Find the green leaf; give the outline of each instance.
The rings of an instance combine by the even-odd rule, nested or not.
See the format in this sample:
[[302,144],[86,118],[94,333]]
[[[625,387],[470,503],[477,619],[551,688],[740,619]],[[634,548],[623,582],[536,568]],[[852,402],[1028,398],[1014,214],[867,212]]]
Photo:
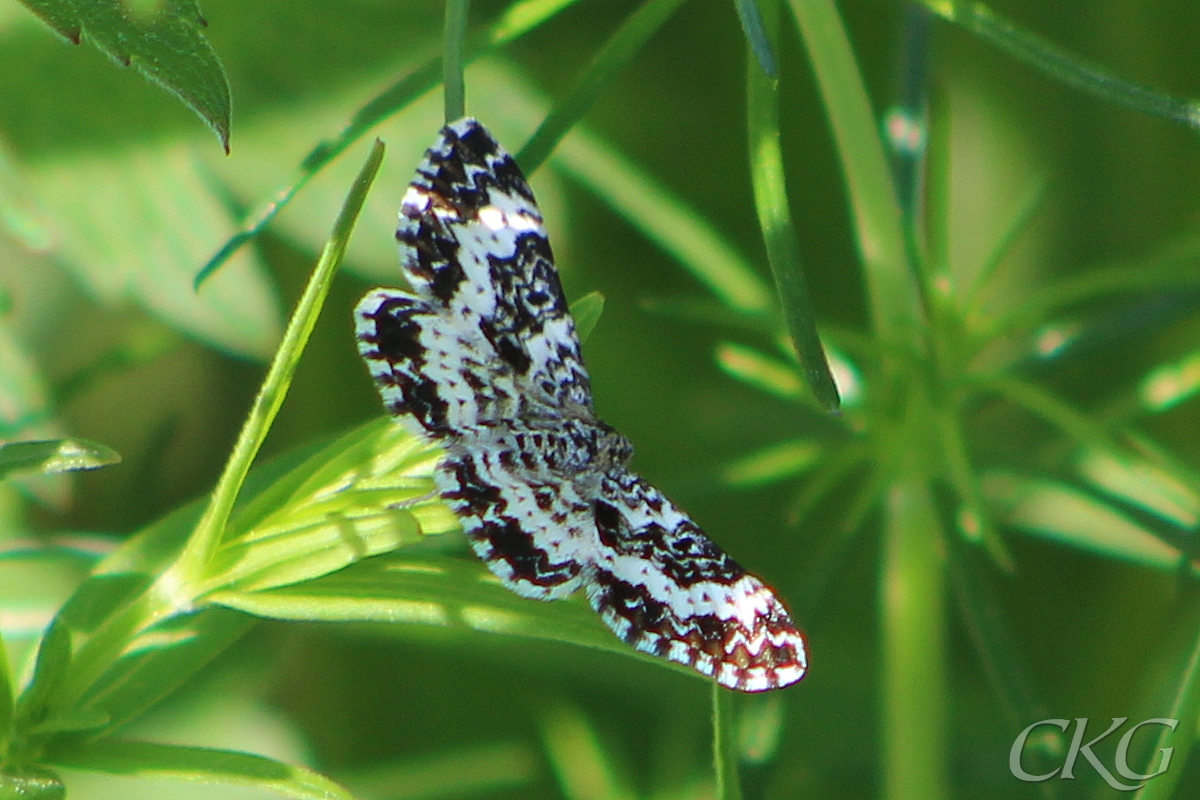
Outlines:
[[224,149],[228,152],[231,108],[229,84],[220,60],[201,31],[207,25],[195,0],[139,0],[132,2],[117,0],[20,0],[61,35],[75,44],[86,38],[118,64],[132,66],[146,78],[174,95],[195,112],[217,135]]
[[[211,608],[199,612],[176,616],[129,641],[125,650],[115,662],[99,676],[81,699],[81,708],[90,710],[90,716],[104,719],[105,730],[113,730],[131,721],[189,680],[248,631],[255,622],[253,618],[221,608]],[[86,651],[80,650],[80,658],[86,657]]]
[[377,557],[319,579],[262,591],[222,591],[211,594],[209,601],[266,618],[299,621],[351,622],[381,622],[429,626],[467,632],[480,632],[557,641],[636,658],[697,677],[689,668],[640,653],[616,639],[585,604],[576,600],[545,603],[523,599],[505,587],[480,563],[425,552]]
[[1120,77],[1074,54],[1066,52],[1042,38],[1021,29],[980,2],[943,2],[939,0],[924,0],[923,4],[933,13],[958,24],[990,42],[1009,55],[1038,69],[1067,85],[1140,112],[1172,121],[1194,129],[1200,126],[1200,103],[1170,95]]
[[744,256],[699,212],[605,142],[577,128],[555,151],[552,163],[594,194],[675,259],[728,306],[746,315],[769,316],[775,312],[770,290]]
[[20,734],[47,723],[52,724],[52,707],[55,703],[57,693],[64,680],[72,659],[72,646],[70,633],[65,624],[57,619],[52,622],[43,635],[38,650],[33,677],[29,685],[16,701],[14,729]]
[[726,483],[739,487],[750,487],[772,483],[805,473],[817,464],[824,452],[824,447],[819,443],[805,439],[796,439],[772,444],[740,458],[724,467],[722,471],[722,478]]
[[717,362],[721,369],[734,378],[774,396],[786,400],[794,400],[804,396],[803,387],[794,365],[784,363],[765,355],[755,349],[728,342],[718,344],[715,355]]
[[636,797],[630,788],[625,776],[619,773],[613,759],[603,748],[595,727],[578,707],[564,704],[556,704],[540,715],[543,748],[565,800],[632,800]]
[[922,350],[922,307],[897,194],[864,79],[834,0],[788,0],[808,53],[831,126],[850,201],[854,231],[867,287],[873,329],[888,347]]
[[59,439],[59,440],[12,442],[0,444],[0,476],[23,471],[36,471],[49,474],[82,470],[90,470],[117,463],[121,460],[119,454],[106,446],[80,439]]
[[716,786],[716,796],[718,800],[741,800],[742,794],[739,773],[739,763],[736,732],[733,711],[735,700],[732,692],[724,689],[714,682],[711,697],[713,740],[713,758]]
[[85,771],[144,778],[169,778],[223,784],[249,786],[273,791],[285,796],[310,800],[354,800],[351,794],[329,779],[307,768],[244,752],[136,741],[105,740],[57,750],[49,753],[48,760],[56,766]]
[[465,115],[465,87],[463,70],[464,66],[463,51],[469,13],[470,0],[446,0],[445,5],[442,61],[443,65],[444,121],[448,124],[457,120]]

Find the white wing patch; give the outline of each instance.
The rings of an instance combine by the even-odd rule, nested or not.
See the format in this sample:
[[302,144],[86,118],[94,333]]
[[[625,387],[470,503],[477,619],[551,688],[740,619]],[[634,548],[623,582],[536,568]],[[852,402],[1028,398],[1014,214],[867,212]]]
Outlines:
[[626,468],[633,451],[626,439],[594,415],[588,376],[540,214],[531,191],[514,160],[478,121],[466,118],[443,128],[402,201],[398,231],[403,271],[414,293],[379,288],[367,294],[355,309],[357,343],[390,413],[412,430],[438,440],[448,451],[435,476],[442,496],[459,516],[475,552],[506,585],[522,596],[550,601],[584,588],[591,605],[616,635],[639,650],[682,663],[734,690],[761,691],[796,683],[808,669],[805,640],[774,593],[720,550],[696,524],[652,486]]

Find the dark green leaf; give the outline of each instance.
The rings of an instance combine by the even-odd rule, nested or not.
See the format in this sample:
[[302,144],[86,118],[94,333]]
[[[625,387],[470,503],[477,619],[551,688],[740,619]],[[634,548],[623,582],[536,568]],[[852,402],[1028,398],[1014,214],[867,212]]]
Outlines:
[[21,0],[36,14],[62,35],[76,44],[86,38],[118,64],[134,67],[148,79],[173,94],[196,113],[217,135],[225,149],[229,149],[230,115],[230,90],[223,66],[201,30],[207,25],[195,0],[143,0],[134,4],[117,0]]

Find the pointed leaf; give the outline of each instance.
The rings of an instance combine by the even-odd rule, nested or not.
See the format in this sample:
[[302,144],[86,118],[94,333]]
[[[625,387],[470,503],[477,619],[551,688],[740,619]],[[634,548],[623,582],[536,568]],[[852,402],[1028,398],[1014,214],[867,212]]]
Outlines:
[[190,108],[216,133],[224,149],[229,150],[230,112],[230,90],[223,66],[201,30],[207,25],[195,0],[142,0],[136,3],[118,0],[20,0],[60,34],[75,44],[86,38],[118,64],[132,66],[146,78],[170,92]]

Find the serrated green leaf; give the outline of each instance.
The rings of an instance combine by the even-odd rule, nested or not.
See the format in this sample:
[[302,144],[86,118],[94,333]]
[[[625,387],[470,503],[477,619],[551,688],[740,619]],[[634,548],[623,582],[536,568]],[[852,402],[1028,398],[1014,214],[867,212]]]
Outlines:
[[228,151],[231,107],[229,84],[220,60],[201,31],[207,25],[195,0],[144,0],[135,4],[118,0],[20,0],[62,36],[77,44],[85,38],[118,64],[133,67],[145,77],[174,95],[197,114],[217,135],[224,149]]
[[273,791],[285,796],[310,800],[354,800],[353,795],[329,779],[309,769],[246,752],[135,741],[105,740],[57,750],[49,754],[49,761],[57,766],[87,771],[135,777],[169,778],[202,782],[256,787]]
[[0,477],[19,471],[37,471],[50,474],[72,471],[95,469],[120,462],[120,455],[106,446],[80,439],[58,439],[60,440],[11,442],[0,444]]

